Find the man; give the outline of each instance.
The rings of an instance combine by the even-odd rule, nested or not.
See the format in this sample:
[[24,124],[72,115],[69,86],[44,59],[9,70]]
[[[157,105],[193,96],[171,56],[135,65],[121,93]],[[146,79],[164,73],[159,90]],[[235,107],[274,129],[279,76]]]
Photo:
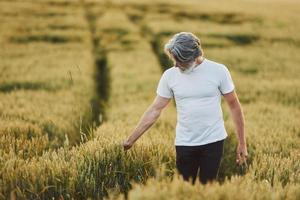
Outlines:
[[179,172],[183,176],[184,180],[189,181],[191,177],[194,185],[198,172],[200,168],[199,178],[200,182],[204,184],[217,178],[220,163],[223,153],[223,145],[224,141],[228,136],[224,126],[223,115],[221,105],[221,97],[222,95],[229,106],[235,124],[238,141],[236,152],[236,160],[237,164],[243,164],[248,156],[245,136],[244,131],[244,119],[242,110],[236,93],[234,89],[235,87],[228,69],[225,65],[215,62],[204,57],[199,38],[193,34],[188,32],[181,32],[174,35],[165,46],[165,51],[174,62],[174,66],[164,71],[160,79],[157,89],[157,95],[154,101],[143,115],[140,121],[130,137],[123,144],[124,150],[131,148],[134,143],[158,118],[161,112],[168,104],[174,96],[176,103],[177,119],[175,145],[176,151],[176,166]]

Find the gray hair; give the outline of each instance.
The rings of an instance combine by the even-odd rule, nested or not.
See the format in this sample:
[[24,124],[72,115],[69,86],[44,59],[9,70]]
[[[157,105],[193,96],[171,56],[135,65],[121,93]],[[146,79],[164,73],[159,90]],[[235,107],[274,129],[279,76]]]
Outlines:
[[188,32],[181,32],[176,34],[165,44],[164,49],[165,53],[171,58],[171,53],[175,58],[177,61],[184,63],[188,63],[192,62],[196,58],[203,55],[203,51],[201,47],[200,39],[192,33]]

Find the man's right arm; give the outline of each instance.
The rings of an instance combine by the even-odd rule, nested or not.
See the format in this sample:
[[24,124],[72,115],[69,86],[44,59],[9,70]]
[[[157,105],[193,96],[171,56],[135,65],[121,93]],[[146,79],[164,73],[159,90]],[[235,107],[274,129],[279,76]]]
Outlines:
[[150,105],[141,118],[138,124],[135,128],[133,132],[124,143],[123,145],[125,150],[129,149],[141,135],[147,131],[154,123],[159,117],[161,113],[161,112],[169,103],[171,99],[172,98],[167,98],[157,95],[152,104]]

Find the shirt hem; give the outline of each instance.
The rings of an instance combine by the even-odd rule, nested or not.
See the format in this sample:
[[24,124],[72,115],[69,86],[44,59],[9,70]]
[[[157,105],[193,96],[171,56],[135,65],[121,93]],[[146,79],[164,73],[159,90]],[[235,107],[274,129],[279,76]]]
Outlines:
[[173,96],[162,95],[162,94],[157,92],[158,95],[165,98],[169,98],[169,99],[173,97]]
[[215,140],[203,143],[176,143],[176,141],[174,145],[177,146],[196,146],[203,145],[211,143],[220,141],[225,139],[229,136],[227,134],[226,136],[220,139],[221,138],[219,138]]
[[233,92],[235,89],[235,87],[233,87],[233,88],[229,90],[224,92],[224,94],[222,91],[222,95],[223,95]]

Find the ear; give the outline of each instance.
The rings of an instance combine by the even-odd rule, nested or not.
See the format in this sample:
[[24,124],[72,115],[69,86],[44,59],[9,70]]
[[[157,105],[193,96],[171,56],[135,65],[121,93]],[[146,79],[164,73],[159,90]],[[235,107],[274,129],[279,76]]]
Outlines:
[[200,63],[201,59],[200,58],[202,57],[198,56],[199,57],[195,58],[195,62],[198,63]]

